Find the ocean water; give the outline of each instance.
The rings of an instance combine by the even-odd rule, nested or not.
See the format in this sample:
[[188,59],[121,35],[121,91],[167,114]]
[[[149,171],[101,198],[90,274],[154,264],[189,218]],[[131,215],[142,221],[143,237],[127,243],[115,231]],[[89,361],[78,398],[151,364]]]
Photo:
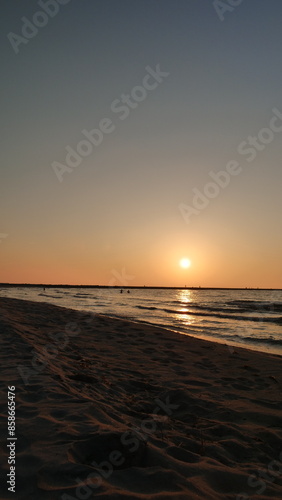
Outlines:
[[2,287],[0,291],[0,296],[10,297],[45,302],[70,308],[89,311],[115,317],[121,317],[136,321],[159,325],[169,330],[227,344],[231,346],[241,346],[282,355],[282,291],[270,290],[209,290],[201,289],[185,290],[151,289],[144,288],[136,289],[130,289],[130,294],[125,290],[121,294],[119,289],[89,288],[63,288],[49,287],[45,289],[38,287],[14,287],[8,288]]

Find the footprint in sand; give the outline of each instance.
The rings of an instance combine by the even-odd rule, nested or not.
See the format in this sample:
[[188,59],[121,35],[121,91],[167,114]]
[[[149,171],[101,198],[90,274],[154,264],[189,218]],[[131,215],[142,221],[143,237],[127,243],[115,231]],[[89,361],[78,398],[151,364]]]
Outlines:
[[71,461],[82,464],[86,464],[94,466],[108,460],[113,450],[120,452],[123,460],[120,460],[120,464],[115,468],[122,469],[126,469],[132,467],[146,467],[146,443],[132,431],[128,431],[123,433],[119,432],[110,432],[98,433],[91,436],[86,440],[74,443],[70,448],[68,454]]

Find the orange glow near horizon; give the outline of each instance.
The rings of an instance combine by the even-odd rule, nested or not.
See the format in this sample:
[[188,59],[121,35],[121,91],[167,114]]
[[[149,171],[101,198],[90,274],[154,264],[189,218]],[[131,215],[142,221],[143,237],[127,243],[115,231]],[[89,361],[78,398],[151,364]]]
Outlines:
[[177,246],[170,248],[166,241],[161,239],[153,246],[147,245],[133,248],[133,244],[128,245],[127,250],[117,244],[115,252],[102,246],[96,248],[92,245],[86,244],[84,249],[67,239],[62,247],[57,247],[56,242],[50,240],[49,245],[45,242],[29,245],[25,242],[7,238],[1,245],[0,282],[5,283],[55,284],[78,285],[155,286],[198,287],[279,288],[279,274],[277,267],[269,265],[267,269],[262,264],[259,256],[252,257],[251,253],[245,252],[244,259],[242,255],[236,258],[232,255],[232,266],[230,266],[230,254],[227,248],[223,249],[209,244],[204,245],[201,241],[195,242],[189,251],[193,265],[186,267],[180,266],[179,253],[181,242],[176,240]]
[[[66,212],[64,224],[52,214],[53,224],[40,231],[42,222],[41,215],[34,213],[31,225],[24,228],[15,225],[15,234],[10,234],[0,244],[0,283],[11,283],[90,285],[196,287],[281,288],[282,275],[281,268],[276,263],[280,260],[279,241],[272,251],[272,260],[265,265],[267,254],[262,244],[256,243],[260,251],[254,252],[251,244],[247,245],[247,238],[242,242],[233,231],[225,231],[225,238],[222,239],[221,228],[210,230],[208,219],[206,223],[199,217],[202,230],[200,234],[197,228],[183,231],[181,219],[173,219],[167,224],[156,227],[154,221],[147,219],[139,226],[135,220],[128,222],[127,231],[114,228],[114,232],[97,219],[94,232],[87,218],[80,217],[75,212],[71,220]],[[188,256],[192,265],[188,268],[184,268],[179,265],[181,256]]]

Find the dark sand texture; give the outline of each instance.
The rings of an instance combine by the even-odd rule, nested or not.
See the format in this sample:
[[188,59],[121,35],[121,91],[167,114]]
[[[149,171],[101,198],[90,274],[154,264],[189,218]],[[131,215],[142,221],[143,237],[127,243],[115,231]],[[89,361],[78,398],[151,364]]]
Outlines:
[[[1,385],[1,440],[2,458],[1,499],[40,500],[66,500],[94,498],[117,499],[192,499],[234,500],[282,498],[282,413],[281,394],[282,382],[281,357],[240,348],[234,349],[146,325],[89,314],[41,303],[0,298]],[[7,491],[7,385],[16,385],[16,494]]]

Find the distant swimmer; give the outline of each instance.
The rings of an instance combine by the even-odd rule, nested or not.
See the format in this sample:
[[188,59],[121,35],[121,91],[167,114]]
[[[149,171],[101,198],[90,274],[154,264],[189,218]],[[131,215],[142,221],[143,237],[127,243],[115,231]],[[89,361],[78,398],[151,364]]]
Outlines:
[[127,293],[130,293],[130,290],[127,290]]
[[121,288],[120,293],[123,293],[123,290]]

